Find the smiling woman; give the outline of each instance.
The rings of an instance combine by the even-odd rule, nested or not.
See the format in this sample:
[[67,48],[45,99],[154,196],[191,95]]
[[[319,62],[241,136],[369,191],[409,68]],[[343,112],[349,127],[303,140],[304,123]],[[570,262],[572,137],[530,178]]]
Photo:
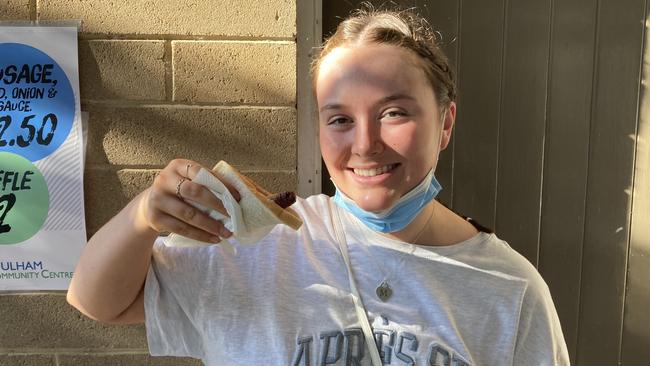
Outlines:
[[567,365],[568,357],[557,315],[547,287],[533,266],[498,237],[454,213],[434,199],[441,188],[435,176],[439,153],[449,144],[456,116],[455,87],[450,69],[431,32],[420,18],[407,12],[363,11],[345,20],[314,62],[313,79],[319,114],[321,152],[338,192],[334,198],[321,195],[298,199],[292,207],[305,223],[298,231],[280,225],[258,243],[232,253],[216,245],[194,248],[168,248],[158,232],[173,232],[204,242],[232,236],[222,223],[196,209],[192,202],[224,213],[224,206],[209,190],[193,181],[202,168],[197,162],[178,158],[167,165],[151,185],[93,237],[84,251],[68,294],[69,302],[93,318],[111,322],[145,322],[151,354],[200,357],[207,365],[304,365],[326,364],[371,365],[392,364],[395,358],[406,364],[453,365]]
[[[317,78],[317,99],[320,109],[320,136],[322,155],[337,190],[337,201],[354,202],[359,209],[372,212],[385,212],[407,197],[406,193],[412,190],[434,171],[440,150],[445,148],[449,141],[455,113],[455,104],[449,101],[447,106],[439,106],[437,99],[414,55],[405,49],[382,44],[362,46],[355,48],[341,47],[328,54],[320,65]],[[383,232],[399,232],[413,221],[422,208],[432,200],[440,189],[433,175],[428,181],[423,200],[416,204],[409,214],[403,211],[396,214],[405,218],[399,226],[387,225]]]

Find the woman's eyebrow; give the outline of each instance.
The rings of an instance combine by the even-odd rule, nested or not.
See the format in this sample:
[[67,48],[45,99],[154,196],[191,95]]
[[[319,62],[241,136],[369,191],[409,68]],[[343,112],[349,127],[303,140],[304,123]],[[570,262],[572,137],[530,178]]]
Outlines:
[[339,109],[340,109],[344,106],[342,104],[336,103],[330,103],[325,105],[319,109],[319,112],[322,112],[326,110]]
[[387,96],[379,100],[377,104],[381,104],[392,101],[406,99],[406,100],[415,101],[415,97],[412,96],[408,94],[398,93],[399,94],[395,94]]
[[[376,104],[379,105],[392,101],[399,100],[403,100],[416,101],[416,98],[408,94],[399,93],[397,94],[393,94],[380,99]],[[343,108],[343,104],[337,103],[328,103],[319,109],[319,112],[322,112],[326,110],[339,109]]]

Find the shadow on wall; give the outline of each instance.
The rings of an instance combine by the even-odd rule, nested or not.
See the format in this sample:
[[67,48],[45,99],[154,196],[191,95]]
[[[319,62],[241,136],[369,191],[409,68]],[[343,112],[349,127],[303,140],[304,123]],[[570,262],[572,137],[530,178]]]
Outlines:
[[[82,110],[89,112],[85,192],[88,235],[93,233],[140,191],[150,185],[155,177],[155,171],[143,169],[160,169],[174,158],[185,157],[195,160],[208,167],[223,159],[244,170],[296,172],[296,116],[294,92],[264,80],[270,71],[267,65],[263,74],[242,67],[225,68],[223,63],[211,70],[207,68],[199,71],[203,75],[211,74],[221,81],[221,87],[238,89],[232,95],[248,91],[254,103],[249,106],[238,101],[247,99],[205,100],[205,89],[214,85],[214,81],[184,82],[182,93],[188,101],[171,100],[172,79],[164,77],[171,72],[171,55],[165,52],[163,42],[111,40],[102,41],[81,39],[79,43]],[[249,58],[254,59],[258,53],[250,52]],[[216,47],[208,50],[217,53],[221,48]]]
[[[142,100],[138,102],[119,100],[122,95],[113,87],[102,87],[112,75],[100,69],[98,60],[94,57],[91,62],[83,62],[88,68],[80,70],[82,85],[81,93],[84,101],[83,109],[90,112],[88,159],[89,164],[144,165],[164,165],[167,161],[182,155],[210,164],[223,157],[233,159],[233,163],[248,168],[295,169],[295,138],[296,134],[295,105],[286,106],[286,92],[265,83],[240,70],[221,69],[213,71],[223,79],[228,78],[228,83],[223,87],[258,91],[265,99],[249,108],[244,105],[240,106],[231,101],[214,100],[214,107],[210,101],[189,102],[180,104],[176,101]],[[184,91],[184,95],[201,94],[200,88],[206,88],[200,82],[195,85],[186,82],[184,87],[193,86],[199,91]],[[145,63],[140,68],[126,71],[140,74],[144,80],[149,71]],[[127,65],[125,58],[128,54],[115,56]],[[284,101],[278,107],[272,107],[276,100]],[[103,98],[98,101],[93,93],[99,93]],[[89,86],[88,78],[99,85]],[[85,54],[89,48],[81,47]],[[158,77],[158,70],[151,70]]]
[[79,40],[79,49],[80,86],[83,100],[120,100],[165,101],[165,41],[125,40]]

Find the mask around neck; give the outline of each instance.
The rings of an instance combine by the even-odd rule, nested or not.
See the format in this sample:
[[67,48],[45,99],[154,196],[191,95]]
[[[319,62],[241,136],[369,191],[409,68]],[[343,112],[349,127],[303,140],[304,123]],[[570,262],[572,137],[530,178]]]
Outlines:
[[[424,207],[436,197],[442,189],[442,187],[435,177],[433,167],[422,181],[415,187],[404,195],[391,207],[385,210],[378,212],[371,212],[364,210],[357,205],[356,202],[347,196],[334,184],[336,191],[333,200],[338,206],[349,212],[373,230],[385,233],[389,233],[399,231],[403,229],[413,221]],[[445,122],[447,109],[444,109],[441,118],[443,126]],[[440,148],[443,131],[442,125],[438,141],[438,148]],[[439,160],[439,152],[436,160]]]
[[372,212],[364,210],[357,205],[356,202],[347,196],[336,187],[336,191],[333,201],[340,207],[351,213],[367,226],[376,231],[387,233],[399,231],[403,229],[411,223],[425,206],[438,195],[442,188],[434,175],[433,169],[431,169],[425,178],[415,187],[410,191],[404,195],[391,207],[385,210],[378,212]]

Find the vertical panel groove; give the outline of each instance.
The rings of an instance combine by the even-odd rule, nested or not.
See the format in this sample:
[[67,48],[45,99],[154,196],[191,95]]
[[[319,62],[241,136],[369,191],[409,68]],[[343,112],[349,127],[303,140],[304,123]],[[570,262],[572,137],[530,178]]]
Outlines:
[[540,167],[543,173],[542,215],[540,225],[539,271],[547,282],[560,318],[571,360],[574,364],[577,344],[577,324],[579,317],[579,280],[581,275],[583,231],[586,194],[585,187],[589,157],[588,143],[591,105],[593,71],[596,0],[553,1],[551,67],[544,143],[542,147],[544,163]]
[[[457,89],[460,84],[461,72],[460,73],[461,55],[461,36],[462,18],[461,14],[462,10],[462,0],[458,0],[457,12],[456,17],[456,38],[455,36],[456,47],[455,53],[456,59],[455,63],[456,81],[456,85]],[[452,158],[451,165],[451,187],[449,207],[454,209],[454,197],[455,173],[454,175],[455,167],[455,161],[456,143],[455,132],[452,136],[451,145]]]
[[547,136],[549,132],[550,125],[548,121],[549,120],[551,104],[550,103],[551,99],[549,96],[550,91],[549,88],[552,78],[552,71],[553,51],[555,8],[555,0],[550,0],[549,19],[548,51],[547,66],[547,74],[545,99],[544,122],[544,128],[541,157],[541,168],[539,192],[540,192],[539,201],[537,243],[536,262],[539,271],[541,244],[541,238],[543,230],[542,223],[542,210],[544,195],[544,182],[547,146],[548,141]]
[[[587,212],[589,184],[589,173],[591,169],[591,158],[589,158],[587,163],[586,174],[587,179],[585,183],[585,194],[583,214],[584,218],[582,233],[582,239],[580,255],[580,274],[578,290],[579,307],[577,327],[576,331],[578,342],[576,346],[575,361],[576,365],[580,364],[580,349],[581,319],[580,314],[582,314],[584,307],[582,286],[584,274],[584,251],[586,230],[588,222]],[[592,141],[591,134],[597,89],[598,56],[600,33],[599,28],[600,22],[601,0],[597,0],[594,27],[594,40],[592,68],[592,91],[590,101],[591,105],[589,111],[589,133],[587,145],[587,151],[590,156]]]
[[650,80],[650,41],[648,11],[650,11],[650,3],[646,0],[644,4],[644,31],[642,35],[644,40],[641,59],[642,63],[641,85],[636,131],[634,162],[632,216],[625,288],[623,331],[620,363],[627,365],[645,364],[650,357],[650,350],[647,346],[650,342],[650,317],[647,308],[650,303],[650,286],[647,281],[650,276],[650,229],[647,224],[650,220],[650,168],[650,151],[649,147],[650,137],[650,89],[647,81]]
[[[587,216],[583,259],[581,329],[579,351],[581,364],[615,364],[619,361],[623,309],[625,305],[624,290],[628,262],[630,226],[629,218],[635,147],[634,134],[637,127],[639,66],[640,46],[643,35],[642,22],[645,0],[626,0],[616,3],[601,1],[599,5],[597,42],[598,48],[596,90],[594,96],[591,120],[590,153]],[[601,350],[595,354],[594,349]]]
[[545,125],[547,88],[549,18],[550,2],[545,1],[530,3],[510,0],[508,7],[508,17],[506,41],[505,74],[499,137],[499,154],[497,194],[497,231],[502,238],[512,244],[513,248],[529,260],[533,265],[537,266],[540,183],[542,167],[543,138]]
[[499,101],[496,136],[496,148],[495,169],[494,173],[495,177],[495,187],[493,207],[494,212],[493,215],[493,227],[496,232],[497,228],[497,211],[498,193],[500,153],[500,133],[503,107],[504,102],[503,95],[504,86],[506,75],[506,65],[505,61],[507,53],[508,17],[509,0],[505,0],[504,3],[503,15],[502,38],[501,73],[501,78],[499,86]]
[[[643,10],[643,29],[640,46],[639,64],[640,65],[638,78],[635,122],[634,135],[634,144],[632,164],[633,167],[630,191],[635,193],[636,173],[636,164],[638,147],[640,114],[640,99],[642,87],[644,50],[645,40],[647,36],[647,30],[646,21],[649,0],[645,0]],[[621,319],[625,322],[625,312],[627,301],[628,278],[630,258],[630,253],[632,249],[631,243],[632,239],[631,231],[627,239],[626,269],[624,272],[624,285],[622,291],[624,302],[621,312]],[[625,324],[620,327],[619,348],[619,354],[618,361],[621,365],[623,358],[623,339],[625,331]],[[632,208],[629,212],[628,221],[631,225],[634,212]],[[634,194],[631,194],[630,201],[630,207],[634,208]]]
[[502,68],[502,30],[503,0],[499,0],[498,6],[491,6],[479,0],[467,0],[462,2],[461,15],[461,44],[459,69],[461,73],[458,86],[459,90],[459,110],[456,129],[455,142],[458,147],[454,155],[454,210],[474,218],[488,227],[494,227],[493,209],[495,188],[496,154],[497,147],[496,138],[498,131],[499,87],[501,80],[499,73]]

